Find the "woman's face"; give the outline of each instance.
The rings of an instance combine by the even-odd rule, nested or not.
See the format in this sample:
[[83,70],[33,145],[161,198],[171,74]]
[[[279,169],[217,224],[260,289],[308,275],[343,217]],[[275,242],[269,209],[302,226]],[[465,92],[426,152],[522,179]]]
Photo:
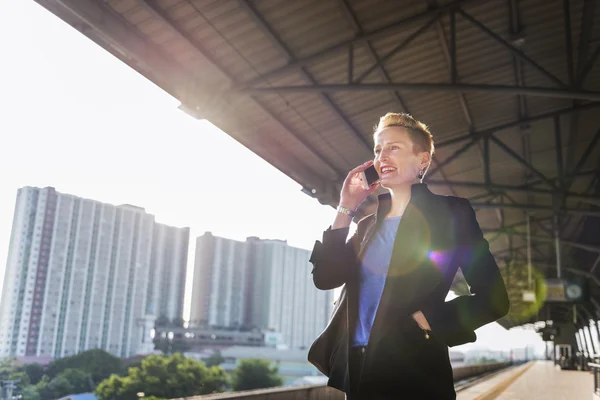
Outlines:
[[391,188],[395,186],[400,186],[415,182],[418,178],[419,172],[427,166],[430,155],[426,152],[422,152],[415,154],[413,143],[408,133],[405,128],[393,126],[382,130],[376,133],[374,139],[375,143],[374,150],[375,155],[374,164],[380,176],[380,185],[385,188]]

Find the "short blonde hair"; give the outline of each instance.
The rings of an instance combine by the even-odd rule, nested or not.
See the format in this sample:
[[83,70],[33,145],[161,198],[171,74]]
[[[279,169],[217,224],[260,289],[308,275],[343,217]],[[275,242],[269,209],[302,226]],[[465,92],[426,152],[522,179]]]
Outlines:
[[394,113],[390,112],[380,118],[378,125],[374,127],[374,135],[386,128],[395,126],[402,127],[406,129],[413,144],[413,150],[416,154],[420,152],[427,152],[432,156],[434,152],[434,144],[432,135],[427,125],[415,119],[410,115],[406,113]]

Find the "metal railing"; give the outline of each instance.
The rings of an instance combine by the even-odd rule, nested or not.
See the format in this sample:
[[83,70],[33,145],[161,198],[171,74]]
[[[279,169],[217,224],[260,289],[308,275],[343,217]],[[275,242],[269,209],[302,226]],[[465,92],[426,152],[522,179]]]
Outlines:
[[600,387],[599,389],[600,381],[600,364],[588,362],[587,365],[591,370],[593,374],[594,378],[594,398],[596,399],[600,399]]

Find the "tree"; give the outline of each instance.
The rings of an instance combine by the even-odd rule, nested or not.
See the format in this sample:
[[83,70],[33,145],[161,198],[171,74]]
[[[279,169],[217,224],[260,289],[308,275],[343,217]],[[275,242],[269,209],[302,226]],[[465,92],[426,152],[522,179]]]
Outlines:
[[243,359],[234,371],[233,378],[233,387],[235,391],[243,390],[247,390],[280,386],[283,384],[283,380],[279,375],[277,366],[270,367],[270,361],[258,359]]
[[46,376],[45,375],[35,387],[41,399],[54,399],[64,397],[70,394],[88,392],[92,389],[89,375],[80,370],[70,369],[65,370],[55,377],[51,379]]
[[25,372],[29,378],[30,383],[33,385],[37,384],[41,380],[43,376],[45,371],[43,366],[39,364],[33,363],[28,363],[30,364],[25,364],[19,367],[19,371]]
[[219,350],[217,350],[209,357],[204,361],[206,366],[208,367],[217,366],[226,361]]
[[112,374],[122,374],[125,372],[123,360],[99,349],[93,349],[77,354],[73,356],[60,359],[54,361],[48,366],[46,374],[52,379],[57,376],[62,372],[68,369],[74,369],[79,370],[89,375],[93,382],[96,384],[107,378]]
[[21,399],[24,400],[42,400],[42,399],[35,386],[31,385],[24,387],[21,391]]
[[161,399],[178,398],[224,391],[227,384],[227,377],[224,371],[218,367],[207,368],[203,363],[183,356],[180,352],[169,357],[154,355],[145,358],[142,362],[140,368],[130,368],[127,376],[121,377],[114,375],[100,383],[96,390],[96,394],[100,400],[123,400],[135,398],[138,392],[144,392],[146,397],[154,396]]
[[9,378],[16,370],[17,369],[13,358],[9,358],[7,357],[5,358],[0,358],[0,380],[5,380]]

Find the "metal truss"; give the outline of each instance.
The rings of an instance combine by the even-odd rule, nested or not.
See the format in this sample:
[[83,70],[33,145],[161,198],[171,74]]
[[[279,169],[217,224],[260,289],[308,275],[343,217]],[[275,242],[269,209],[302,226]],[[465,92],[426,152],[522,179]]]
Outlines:
[[[565,83],[529,57],[512,43],[504,39],[462,8],[462,2],[454,2],[442,7],[436,7],[434,1],[429,0],[430,7],[428,11],[392,24],[371,33],[360,32],[355,38],[303,59],[292,59],[286,66],[255,79],[237,85],[237,89],[248,94],[307,92],[326,93],[348,91],[397,91],[401,90],[455,92],[459,94],[474,92],[486,92],[519,95],[553,97],[594,101],[600,101],[600,92],[585,91],[581,89],[581,79],[570,78],[575,73],[569,66],[569,82]],[[527,87],[519,80],[516,86],[472,84],[459,83],[457,78],[456,59],[455,15],[459,15],[507,50],[511,52],[515,58],[536,70],[553,84],[556,88],[536,87]],[[439,32],[440,17],[450,14],[450,45],[444,37],[442,47],[450,68],[449,81],[436,83],[392,82],[377,84],[366,84],[362,81],[376,70],[384,66],[386,61],[397,54],[435,23]],[[274,79],[299,70],[303,71],[309,65],[330,57],[342,51],[347,52],[349,57],[348,68],[348,81],[335,84],[320,84],[313,82],[307,85],[287,86],[279,86],[273,83]],[[425,20],[425,23],[389,52],[376,58],[374,64],[359,76],[354,79],[352,68],[353,47],[356,43],[369,41],[394,32],[400,27],[419,20]],[[579,53],[581,66],[578,77],[586,77],[582,74],[588,72],[595,60],[597,53],[586,65],[587,55],[584,48],[583,55]],[[572,48],[569,53],[568,59],[572,59]],[[248,7],[248,1],[240,1]],[[570,29],[565,35],[571,36]],[[269,81],[268,87],[262,84]]]

